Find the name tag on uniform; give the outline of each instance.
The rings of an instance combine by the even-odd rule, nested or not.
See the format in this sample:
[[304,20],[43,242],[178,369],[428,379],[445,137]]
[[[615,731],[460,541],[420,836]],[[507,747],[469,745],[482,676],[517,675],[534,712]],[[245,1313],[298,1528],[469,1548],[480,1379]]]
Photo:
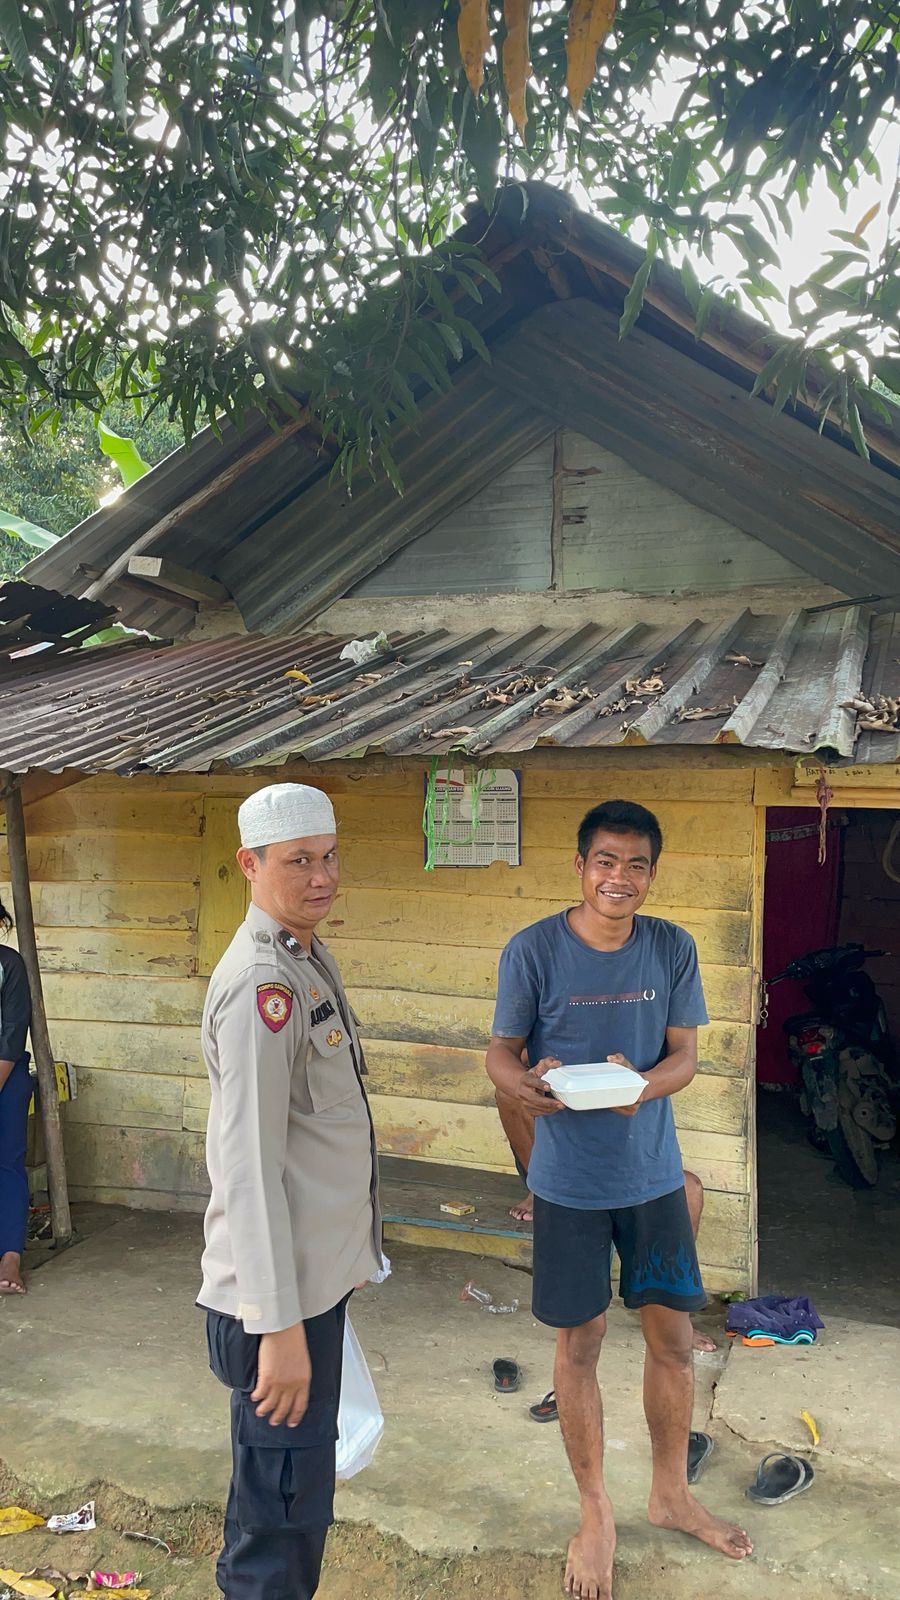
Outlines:
[[[324,1022],[335,1015],[335,1009],[331,1002],[326,1000],[312,1011],[310,1015],[310,1026],[314,1027]],[[315,992],[313,998],[319,997]]]

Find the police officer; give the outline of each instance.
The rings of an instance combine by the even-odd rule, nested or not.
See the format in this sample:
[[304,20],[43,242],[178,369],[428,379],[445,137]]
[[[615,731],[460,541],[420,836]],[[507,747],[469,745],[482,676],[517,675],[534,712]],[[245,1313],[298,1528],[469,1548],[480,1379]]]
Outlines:
[[333,906],[339,875],[336,824],[331,802],[318,788],[278,783],[253,794],[239,809],[239,865],[252,886],[249,913],[212,975],[203,1017],[202,1042],[212,1090],[206,1157],[211,1182],[200,1305],[206,1309],[210,1364],[215,1375],[230,1388],[233,1467],[217,1581],[227,1600],[310,1600],[317,1590],[328,1525],[333,1521],[336,1435],[345,1312],[350,1293],[382,1266],[374,1129],[362,1080],[365,1064],[355,1022],[335,963],[314,932]]

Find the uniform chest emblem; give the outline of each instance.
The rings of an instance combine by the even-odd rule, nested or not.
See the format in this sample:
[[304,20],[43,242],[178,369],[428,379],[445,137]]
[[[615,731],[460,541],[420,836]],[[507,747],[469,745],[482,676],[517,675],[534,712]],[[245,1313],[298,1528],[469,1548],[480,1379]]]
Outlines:
[[320,1000],[320,992],[315,986],[310,986],[309,991],[308,990],[310,997],[314,1002]]
[[264,1024],[273,1032],[278,1032],[284,1027],[290,1018],[294,997],[292,990],[286,985],[271,982],[257,985],[257,1009]]
[[343,1039],[343,1033],[337,1029],[333,1029],[326,1035],[326,1044],[332,1047],[336,1047],[342,1043]]

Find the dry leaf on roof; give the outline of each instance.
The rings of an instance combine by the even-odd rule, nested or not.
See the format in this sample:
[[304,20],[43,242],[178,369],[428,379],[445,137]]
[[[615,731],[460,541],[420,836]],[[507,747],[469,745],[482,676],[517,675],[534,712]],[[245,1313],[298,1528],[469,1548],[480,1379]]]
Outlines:
[[566,686],[560,686],[545,700],[540,703],[539,710],[543,713],[564,713],[572,710],[596,698],[595,692],[586,686],[574,690]]
[[681,707],[676,714],[678,721],[697,721],[707,719],[712,719],[727,715],[734,709],[734,703],[724,706],[698,707]]
[[482,704],[485,707],[495,704],[503,706],[509,705],[524,694],[531,693],[543,687],[543,683],[530,674],[520,674],[504,682],[496,688],[487,690]]
[[626,680],[624,687],[627,694],[644,696],[661,694],[665,689],[664,680],[657,673],[642,679]]
[[436,739],[452,739],[470,736],[474,730],[471,726],[465,727],[443,728],[432,730],[423,728],[423,733],[426,737],[430,737]]
[[843,703],[841,708],[854,711],[859,715],[859,731],[884,732],[900,732],[900,697],[880,695],[868,697],[858,697]]
[[329,692],[317,693],[303,696],[300,702],[301,706],[311,708],[317,706],[330,704],[345,697],[350,691],[346,686],[342,686]]
[[760,661],[752,659],[746,655],[741,653],[734,652],[726,654],[724,658],[727,663],[741,666],[747,668],[757,669],[762,667],[763,663]]
[[361,673],[356,675],[355,682],[368,686],[378,683],[382,680],[383,673]]
[[285,678],[297,681],[307,686],[312,685],[312,680],[308,674],[298,669],[289,669],[283,673]]

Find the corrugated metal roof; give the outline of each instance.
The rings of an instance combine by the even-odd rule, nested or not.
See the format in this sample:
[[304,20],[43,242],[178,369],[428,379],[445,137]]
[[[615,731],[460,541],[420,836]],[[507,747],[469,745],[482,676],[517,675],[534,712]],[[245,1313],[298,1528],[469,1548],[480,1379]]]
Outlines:
[[[739,612],[724,622],[637,623],[618,629],[588,624],[577,629],[536,626],[514,634],[487,627],[468,633],[435,632],[391,637],[389,648],[361,667],[339,660],[344,640],[319,633],[295,638],[240,638],[134,652],[125,659],[58,662],[48,673],[0,688],[0,768],[132,772],[201,772],[380,754],[425,756],[453,751],[479,758],[548,746],[588,748],[738,744],[748,747],[869,762],[900,760],[900,616],[874,615],[853,608],[778,616]],[[886,731],[869,730],[882,717]]]
[[115,609],[101,601],[88,601],[31,584],[19,579],[0,580],[0,672],[16,671],[23,652],[66,653],[78,649],[84,639],[91,636],[99,626],[114,617]]
[[[332,457],[313,428],[285,435],[274,452],[251,464],[227,488],[179,518],[153,545],[153,552],[225,583],[249,628],[270,631],[310,624],[331,603],[466,500],[560,424],[580,427],[581,396],[573,416],[571,368],[552,386],[534,370],[532,339],[506,396],[492,383],[493,369],[474,357],[455,371],[453,390],[423,403],[420,426],[395,441],[407,493],[398,499],[389,483],[356,481],[352,498],[329,478]],[[750,510],[765,490],[770,504],[761,522],[737,514],[736,525],[779,548],[792,536],[791,558],[825,582],[838,573],[845,594],[869,594],[866,566],[878,577],[877,592],[892,595],[900,586],[900,432],[872,420],[872,462],[864,465],[832,438],[818,438],[818,419],[810,407],[776,417],[762,399],[747,401],[753,379],[778,341],[764,324],[724,307],[699,340],[677,275],[660,262],[655,269],[636,336],[625,342],[626,367],[616,380],[619,400],[630,394],[629,364],[640,332],[652,350],[680,357],[720,386],[702,399],[704,431],[681,464],[681,493],[698,504],[706,476],[713,494],[730,478],[737,452],[717,464],[716,424],[732,409],[726,378],[752,407],[755,441],[746,458],[737,511]],[[483,306],[467,308],[492,350],[508,335],[503,361],[514,359],[520,335],[541,333],[540,313],[586,305],[595,316],[590,331],[576,329],[576,347],[616,345],[623,290],[643,258],[641,249],[601,222],[575,209],[565,195],[544,185],[531,185],[525,218],[518,183],[495,219],[475,218],[469,230],[500,278],[502,293],[486,292]],[[264,443],[269,423],[255,413],[236,431],[226,427],[221,443],[208,429],[28,567],[28,576],[78,593],[158,521]],[[833,548],[841,531],[846,554],[824,575],[821,540],[807,535],[810,508],[794,496],[794,465],[799,454],[813,475],[836,455],[849,483],[817,504]],[[184,633],[193,615],[128,581],[109,590],[126,623],[164,635]],[[682,387],[670,375],[656,387],[678,433]],[[626,438],[636,431],[641,400],[624,417]],[[608,415],[597,437],[608,443]],[[768,452],[755,448],[768,433]]]

